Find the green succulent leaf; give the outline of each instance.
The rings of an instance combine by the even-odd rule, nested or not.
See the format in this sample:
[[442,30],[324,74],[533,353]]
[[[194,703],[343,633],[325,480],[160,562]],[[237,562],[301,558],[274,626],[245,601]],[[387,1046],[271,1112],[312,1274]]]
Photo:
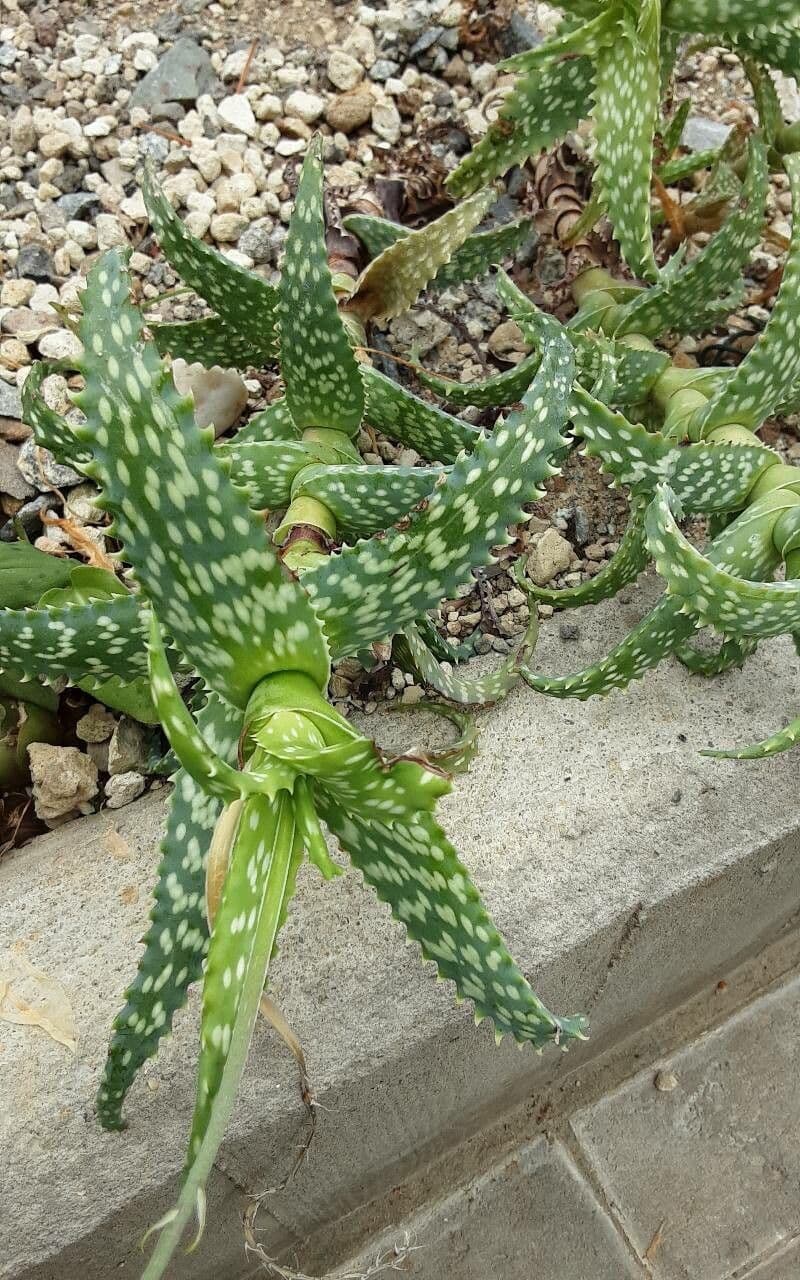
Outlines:
[[618,549],[594,577],[570,588],[556,589],[536,586],[518,572],[517,579],[522,587],[534,600],[553,605],[558,608],[573,608],[596,603],[614,596],[625,586],[634,581],[649,563],[649,557],[644,534],[644,514],[646,507],[646,499],[634,498],[627,527]]
[[287,405],[297,428],[328,427],[353,435],[360,425],[364,407],[364,393],[357,362],[336,303],[326,249],[323,204],[322,138],[318,134],[311,142],[304,161],[286,241],[282,276],[278,290],[281,357],[281,369],[285,384]]
[[361,275],[346,305],[347,310],[354,312],[364,322],[371,320],[381,323],[409,309],[420,294],[437,275],[483,218],[497,196],[492,189],[476,193],[424,227],[410,232],[388,247],[370,263]]
[[714,148],[675,157],[658,166],[656,171],[664,186],[675,186],[698,172],[711,169],[718,161],[720,156],[720,148]]
[[439,659],[456,665],[474,655],[476,642],[481,633],[479,628],[462,641],[455,642],[441,635],[428,615],[422,615],[414,624],[422,639],[433,654]]
[[0,609],[0,669],[10,669],[30,679],[41,677],[50,682],[65,678],[75,685],[86,679],[105,681],[117,678],[127,683],[146,673],[144,641],[146,613],[138,596],[126,593],[110,599],[106,597],[82,603],[44,606],[22,610]]
[[[575,698],[583,700],[592,696],[603,696],[616,687],[623,689],[659,664],[664,658],[683,649],[684,644],[701,623],[695,615],[684,612],[682,600],[666,595],[632,632],[602,660],[578,672],[552,677],[523,668],[521,673],[526,682],[536,691],[560,698]],[[780,559],[772,538],[772,523],[764,518],[764,510],[746,511],[715,538],[709,549],[708,558],[715,565],[748,578],[764,580],[772,575]]]
[[346,549],[303,575],[303,583],[325,628],[334,654],[352,653],[409,625],[443,598],[452,598],[476,566],[490,562],[492,548],[505,544],[508,525],[522,518],[522,504],[538,498],[541,483],[554,472],[550,459],[566,442],[561,434],[574,370],[570,344],[554,321],[549,324],[538,373],[517,410],[489,436],[482,436],[471,455],[459,457],[447,479],[435,489],[426,507],[411,514],[406,528]]
[[797,0],[669,0],[664,7],[664,23],[674,30],[686,33],[728,32],[749,31],[757,24],[772,24],[797,16]]
[[472,450],[480,434],[474,426],[444,412],[436,406],[424,401],[365,363],[361,368],[367,398],[365,420],[374,427],[406,446],[415,449],[425,458],[446,463],[452,463],[462,450]]
[[447,186],[452,195],[459,198],[476,191],[503,174],[514,165],[540,153],[577,126],[585,113],[586,103],[592,92],[594,73],[591,59],[580,57],[545,67],[522,78],[504,102],[497,120],[491,124],[486,135],[460,163],[447,180]]
[[610,3],[605,10],[594,16],[578,28],[564,30],[541,44],[509,57],[497,64],[500,69],[516,71],[526,75],[539,69],[548,63],[570,56],[581,55],[593,58],[615,38],[619,18],[620,8],[618,4]]
[[42,392],[42,384],[49,375],[63,373],[62,366],[54,362],[36,361],[22,388],[23,419],[33,430],[37,444],[49,450],[60,463],[77,467],[89,460],[90,455],[77,438],[73,426],[62,416],[47,405]]
[[395,637],[393,651],[399,665],[419,675],[423,682],[452,702],[464,705],[486,705],[502,700],[519,681],[519,665],[528,661],[534,650],[538,631],[538,622],[534,608],[526,635],[518,650],[513,653],[495,670],[480,676],[465,676],[444,667],[427,646],[415,624],[407,627],[402,634]]
[[321,687],[328,681],[328,658],[316,620],[299,585],[287,577],[268,542],[259,518],[248,508],[245,492],[233,487],[213,451],[213,432],[199,430],[193,420],[191,398],[180,398],[154,347],[141,341],[141,319],[128,297],[128,278],[120,254],[111,251],[89,273],[79,332],[86,348],[80,362],[87,386],[76,400],[88,418],[77,434],[94,456],[86,471],[103,486],[103,503],[115,513],[115,531],[168,632],[207,683],[236,705],[244,706],[257,682],[269,673],[290,667],[309,673]]
[[758,742],[742,748],[703,750],[700,754],[717,759],[744,760],[764,759],[788,750],[800,743],[800,717],[768,737]]
[[717,426],[736,422],[754,429],[775,410],[785,397],[787,387],[800,382],[800,156],[790,154],[784,161],[792,189],[793,223],[791,244],[778,297],[764,331],[724,387],[697,415],[695,429],[705,436]]
[[641,0],[638,26],[628,14],[620,19],[612,41],[601,49],[596,59],[595,117],[596,163],[594,190],[601,195],[625,260],[635,274],[650,281],[658,278],[652,239],[650,195],[654,138],[660,98],[660,0]]
[[363,822],[326,798],[319,805],[322,817],[363,877],[404,926],[410,938],[420,943],[424,958],[435,963],[441,977],[454,981],[459,996],[473,1001],[477,1020],[491,1018],[498,1038],[507,1033],[540,1048],[549,1043],[566,1045],[570,1040],[587,1036],[583,1018],[558,1018],[545,1007],[532,990],[510,956],[467,871],[441,829],[429,814],[387,825]]
[[240,369],[259,368],[275,355],[275,336],[252,337],[233,328],[231,324],[220,316],[216,315],[186,322],[166,323],[148,322],[156,346],[161,354],[169,354],[174,358],[184,358],[188,363],[199,362],[208,368],[215,365]]
[[670,490],[664,485],[660,485],[648,509],[645,520],[648,546],[658,571],[665,580],[669,594],[681,603],[685,610],[727,636],[764,638],[796,630],[800,616],[800,581],[759,582],[745,581],[715,564],[689,543],[678,527],[672,514]]
[[451,403],[462,406],[488,407],[512,404],[521,399],[539,368],[540,358],[537,351],[524,358],[516,365],[486,379],[462,383],[420,370],[417,371],[420,382],[426,387]]
[[237,430],[233,443],[240,445],[246,442],[271,442],[285,440],[299,440],[300,433],[292,417],[286,400],[282,397],[251,417],[248,422]]
[[724,303],[739,281],[740,275],[760,237],[768,185],[768,171],[766,149],[762,141],[755,136],[750,139],[747,174],[735,207],[719,231],[695,259],[669,280],[662,273],[658,283],[627,304],[620,324],[616,326],[615,334],[638,333],[653,338],[669,330],[676,330],[682,333],[705,327],[711,310]]
[[278,296],[276,290],[257,275],[236,265],[189,232],[159,187],[152,168],[145,166],[142,182],[143,195],[149,216],[163,253],[183,281],[214,309],[229,328],[240,335],[238,341],[247,340],[266,357],[277,353],[277,338],[276,316]]
[[301,472],[292,488],[292,498],[308,496],[322,502],[335,517],[338,531],[346,538],[367,537],[398,522],[422,501],[428,498],[445,472],[443,468],[365,465],[326,465],[308,466]]
[[203,987],[203,1005],[197,1095],[184,1181],[177,1206],[158,1225],[162,1230],[141,1280],[161,1280],[192,1215],[197,1212],[202,1231],[205,1203],[204,1188],[229,1121],[244,1068],[275,939],[293,889],[299,850],[290,798],[282,795],[274,804],[259,794],[245,800],[232,847],[230,863],[209,947]]
[[[124,1128],[121,1105],[141,1065],[157,1051],[161,1038],[170,1032],[174,1013],[185,1004],[191,984],[201,977],[208,933],[205,911],[205,867],[208,848],[222,805],[183,770],[175,775],[150,921],[136,975],[125,995],[125,1003],[117,1016],[97,1101],[99,1120],[106,1129]],[[198,727],[210,749],[230,765],[235,765],[242,724],[242,712],[211,693],[198,715]]]
[[689,643],[676,650],[676,656],[683,665],[694,674],[709,678],[716,676],[734,667],[741,666],[757,647],[757,641],[730,637],[725,637],[716,651],[712,652],[698,649]]
[[783,123],[783,111],[776,87],[768,68],[752,59],[745,59],[744,64],[745,70],[752,87],[761,131],[764,137],[769,143],[773,143],[777,134]]
[[[446,264],[440,268],[428,285],[430,289],[442,289],[479,278],[504,259],[513,256],[531,233],[532,225],[529,219],[523,219],[468,236]],[[412,234],[409,229],[391,221],[362,214],[353,214],[344,219],[345,228],[360,239],[373,258],[392,245]]]
[[293,481],[298,474],[318,460],[318,450],[299,440],[270,440],[260,441],[249,439],[242,441],[237,436],[228,444],[218,447],[217,454],[230,464],[230,476],[235,485],[247,491],[249,504],[253,510],[274,510],[287,507],[291,499]]
[[53,588],[65,586],[69,583],[75,562],[48,554],[24,542],[8,543],[0,542],[0,608],[17,610],[35,604],[45,592]]
[[692,108],[691,98],[685,98],[679,104],[669,120],[664,122],[661,129],[661,140],[664,153],[669,157],[680,145],[682,136]]
[[[744,56],[750,56],[792,77],[797,77],[800,72],[800,30],[794,26],[778,23],[769,26],[760,24],[731,33],[723,31],[707,33],[721,36],[723,42]],[[793,13],[796,14],[796,6],[793,5]]]

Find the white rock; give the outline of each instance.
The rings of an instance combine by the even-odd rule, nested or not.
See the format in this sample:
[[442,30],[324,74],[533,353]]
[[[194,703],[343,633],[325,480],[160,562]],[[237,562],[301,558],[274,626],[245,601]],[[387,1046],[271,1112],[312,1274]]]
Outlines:
[[98,768],[88,756],[74,747],[60,747],[42,743],[33,743],[28,748],[33,786],[32,790],[36,814],[46,822],[56,822],[69,816],[92,811],[89,801],[97,794]]
[[44,335],[40,340],[38,346],[39,352],[44,358],[55,360],[75,358],[81,354],[83,347],[78,337],[69,330],[58,329]]
[[333,49],[328,60],[327,74],[330,81],[339,90],[346,91],[355,87],[362,79],[364,75],[364,68],[357,58],[341,49]]
[[174,383],[180,394],[192,394],[195,407],[195,420],[201,428],[214,424],[216,437],[220,435],[236,422],[247,404],[248,392],[243,380],[235,370],[218,367],[207,368],[199,363],[188,364],[181,358],[173,360],[172,371]]
[[110,115],[104,115],[96,118],[83,127],[85,136],[93,138],[102,137],[106,137],[114,131],[117,125],[117,121],[115,117]]
[[29,304],[31,310],[35,312],[40,312],[47,313],[51,308],[51,303],[59,301],[59,291],[55,286],[49,283],[40,283],[33,291],[30,297]]
[[210,222],[211,235],[217,243],[233,243],[238,239],[247,224],[247,220],[238,213],[229,212],[215,215]]
[[284,157],[290,157],[302,153],[306,147],[306,141],[301,138],[297,139],[284,137],[277,144],[275,149],[277,154]]
[[527,561],[527,572],[533,582],[540,587],[550,582],[556,575],[568,569],[574,557],[574,552],[570,543],[560,535],[556,529],[550,527],[542,535]]
[[71,220],[66,225],[66,234],[84,249],[94,249],[97,245],[97,233],[95,228],[91,223],[81,220]]
[[104,512],[97,506],[98,491],[92,483],[87,482],[79,485],[69,490],[66,496],[65,504],[67,512],[82,524],[99,525],[104,522]]
[[376,134],[390,143],[395,143],[399,140],[401,131],[401,120],[399,112],[394,102],[388,101],[376,102],[372,110],[371,119],[372,128]]
[[143,196],[140,190],[137,190],[134,195],[121,201],[119,207],[121,213],[135,221],[140,222],[145,222],[149,219]]
[[104,788],[108,809],[117,809],[123,807],[139,797],[144,792],[145,780],[141,774],[135,771],[129,771],[109,777]]
[[0,305],[13,308],[26,306],[31,299],[36,287],[33,281],[11,278],[4,282],[0,291]]
[[244,49],[235,50],[228,55],[222,67],[221,76],[223,80],[229,80],[238,79],[241,75],[247,63],[249,55],[249,48],[242,48]]
[[297,117],[305,123],[310,125],[320,118],[325,108],[325,100],[318,95],[299,89],[291,93],[285,102],[285,110],[287,115]]
[[152,70],[157,66],[158,60],[156,53],[152,49],[140,48],[135,51],[133,61],[133,65],[136,70],[143,72],[148,72]]
[[189,212],[184,220],[184,224],[187,230],[193,235],[198,238],[202,238],[208,231],[211,223],[211,214],[203,210],[193,210]]
[[62,130],[53,130],[42,135],[39,141],[39,152],[47,158],[61,156],[72,146],[73,140],[72,135]]
[[242,94],[234,94],[223,99],[218,106],[219,115],[226,124],[249,137],[255,137],[257,132],[257,123],[248,98]]
[[117,218],[113,214],[103,213],[97,215],[96,224],[98,248],[102,251],[121,245],[127,244],[127,237],[124,229]]
[[368,69],[376,60],[376,51],[375,40],[371,30],[365,25],[357,25],[350,32],[343,44],[343,50],[359,60]]
[[255,105],[255,114],[258,121],[273,121],[281,117],[283,113],[283,109],[281,99],[275,94],[268,93],[258,99]]
[[114,729],[110,742],[109,753],[109,772],[113,775],[122,774],[134,769],[145,768],[147,759],[146,731],[141,724],[124,715]]

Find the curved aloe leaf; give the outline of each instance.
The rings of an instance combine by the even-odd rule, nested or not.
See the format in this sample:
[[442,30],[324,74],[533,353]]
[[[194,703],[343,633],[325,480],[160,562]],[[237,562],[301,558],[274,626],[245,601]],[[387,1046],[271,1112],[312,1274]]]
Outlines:
[[505,1033],[540,1048],[549,1043],[563,1044],[586,1035],[585,1021],[581,1017],[557,1018],[539,1000],[515,964],[467,872],[447,838],[430,815],[421,813],[417,818],[392,824],[366,823],[350,815],[326,796],[318,801],[321,815],[360,873],[382,901],[389,903],[393,915],[404,925],[410,938],[421,944],[423,957],[435,963],[441,977],[454,981],[459,996],[473,1000],[477,1020],[492,1019],[498,1039]]
[[692,673],[708,678],[719,675],[735,666],[741,666],[757,647],[757,641],[725,637],[716,652],[701,651],[688,643],[676,651],[677,659]]
[[550,457],[566,443],[561,435],[574,369],[570,345],[553,321],[544,345],[539,373],[525,395],[522,407],[476,444],[473,454],[459,458],[445,482],[437,487],[426,506],[410,515],[407,529],[390,531],[385,537],[355,544],[304,574],[303,581],[335,654],[352,653],[405,627],[444,598],[451,598],[477,565],[491,560],[491,549],[507,541],[507,526],[522,518],[522,504],[537,499],[542,482],[553,473]]
[[232,482],[247,491],[249,505],[255,510],[273,510],[287,507],[290,501],[294,479],[304,469],[318,461],[318,450],[299,440],[241,440],[237,437],[225,445],[218,447],[217,454],[230,465],[230,474]]
[[772,24],[785,18],[797,17],[797,0],[719,0],[670,0],[665,6],[664,23],[677,31],[692,33],[749,31],[758,24]]
[[504,70],[511,70],[527,74],[539,69],[548,63],[573,55],[583,55],[593,58],[614,39],[619,18],[619,7],[612,2],[602,11],[577,28],[568,29],[536,46],[504,59],[497,65]]
[[758,742],[742,748],[722,749],[705,749],[699,754],[718,759],[745,760],[764,759],[790,749],[800,743],[800,717],[781,730]]
[[75,566],[74,562],[51,555],[25,542],[8,543],[0,542],[0,609],[19,609],[36,604],[45,592],[55,588],[67,586]]
[[358,365],[336,303],[325,246],[323,200],[322,138],[318,134],[312,141],[305,157],[286,241],[282,277],[278,288],[281,359],[281,371],[285,382],[287,405],[297,428],[328,427],[353,435],[359,428],[364,408],[364,395]]
[[246,442],[260,443],[287,440],[299,440],[300,433],[292,418],[285,398],[280,398],[261,411],[255,414],[245,425],[238,429],[234,438],[230,443],[240,445]]
[[[449,262],[441,267],[427,286],[432,289],[443,289],[481,277],[505,258],[513,256],[531,233],[532,223],[527,219],[523,219],[470,235],[455,252]],[[353,214],[343,219],[345,228],[360,239],[371,256],[375,257],[395,243],[411,234],[408,228],[384,219],[361,214]]]
[[[125,993],[125,1003],[113,1023],[113,1034],[98,1096],[98,1115],[104,1127],[111,1129],[123,1128],[122,1109],[123,1101],[141,1065],[157,1051],[161,1038],[170,1032],[174,1013],[186,1003],[189,986],[200,978],[208,933],[204,902],[206,854],[222,805],[182,770],[175,775],[165,834],[161,843],[161,859],[148,931],[134,981]],[[212,694],[198,715],[198,728],[213,753],[234,766],[242,724],[242,712]]]
[[245,369],[251,367],[259,368],[275,355],[275,336],[262,341],[239,332],[224,318],[218,315],[185,322],[165,323],[149,322],[148,326],[160,353],[183,359],[190,363],[199,362],[208,367],[215,365]]
[[493,189],[476,193],[424,227],[409,233],[388,247],[366,267],[346,304],[347,310],[355,312],[363,321],[383,322],[409,309],[422,291],[437,275],[484,217],[496,197]]
[[653,338],[670,329],[686,333],[697,327],[705,327],[710,307],[716,306],[730,294],[760,237],[768,185],[768,170],[765,145],[756,136],[749,139],[749,155],[747,175],[735,207],[718,232],[696,258],[672,278],[665,280],[663,274],[659,282],[626,305],[621,322],[615,329],[616,334],[637,333]]
[[244,804],[235,837],[228,871],[209,947],[203,987],[203,1008],[197,1094],[188,1158],[178,1205],[158,1224],[162,1230],[141,1280],[161,1280],[191,1216],[196,1212],[202,1229],[205,1203],[204,1189],[230,1117],[249,1048],[267,972],[299,857],[291,799],[284,794],[274,803],[259,795],[250,796]]
[[171,637],[208,683],[235,705],[244,705],[257,682],[271,672],[293,667],[309,673],[321,687],[328,679],[328,661],[315,619],[301,588],[286,576],[244,494],[231,484],[212,449],[213,432],[195,426],[191,398],[179,397],[153,346],[142,343],[140,317],[128,298],[128,279],[120,254],[111,251],[90,271],[79,330],[86,348],[79,362],[87,384],[76,400],[88,417],[77,433],[83,444],[92,448],[93,461],[85,470],[103,486],[103,503],[115,513],[115,531]]
[[126,683],[146,674],[146,658],[144,640],[148,611],[142,607],[141,598],[127,592],[110,598],[105,597],[75,604],[51,605],[22,610],[0,609],[0,669],[8,668],[30,679],[42,677],[51,682],[65,677],[75,685],[88,678],[101,681],[117,678]]
[[526,635],[518,650],[512,654],[495,670],[480,676],[464,676],[445,668],[424,642],[417,627],[413,624],[395,637],[393,652],[398,663],[406,669],[418,674],[423,681],[443,697],[461,705],[486,705],[503,699],[519,681],[519,666],[528,660],[534,649],[538,632],[538,623],[534,609]]
[[49,450],[60,463],[78,468],[90,459],[90,454],[80,442],[72,425],[62,416],[47,405],[41,390],[43,381],[50,375],[63,373],[62,366],[54,362],[38,361],[33,366],[22,389],[23,420],[32,427],[37,444]]
[[556,589],[536,586],[520,574],[516,577],[525,591],[535,600],[565,609],[598,603],[617,594],[622,588],[635,580],[648,564],[650,558],[644,535],[644,514],[646,507],[646,498],[634,499],[627,527],[618,549],[594,577],[570,588]]
[[641,0],[637,22],[628,14],[620,18],[613,40],[598,53],[596,60],[595,111],[596,162],[594,189],[600,196],[610,219],[624,258],[633,272],[647,280],[658,279],[652,239],[650,195],[654,138],[660,98],[660,0]]
[[277,352],[277,332],[276,325],[277,291],[257,275],[238,266],[194,236],[188,231],[157,184],[152,168],[146,165],[141,182],[148,213],[163,253],[185,284],[192,288],[218,313],[222,320],[244,340],[250,341],[261,354],[259,363]]
[[504,102],[497,120],[491,124],[486,135],[460,163],[447,180],[448,189],[456,198],[468,195],[505,173],[508,169],[547,148],[580,122],[593,86],[593,66],[588,58],[580,57],[549,66],[522,78]]
[[465,383],[461,383],[418,369],[418,376],[423,385],[453,404],[480,407],[511,405],[522,397],[539,368],[540,357],[537,351],[524,358],[515,366],[487,379]]
[[419,503],[430,496],[436,485],[446,473],[442,468],[411,467],[371,465],[307,466],[299,475],[292,488],[292,498],[311,496],[323,503],[335,517],[338,529],[344,537],[367,537],[396,523],[404,517]]
[[367,400],[364,419],[375,428],[382,431],[404,445],[415,449],[425,458],[446,463],[452,463],[463,449],[471,450],[479,437],[479,432],[474,426],[446,413],[434,405],[424,401],[370,366],[362,364],[361,369]]
[[[794,26],[777,23],[773,25],[748,25],[747,29],[738,30],[734,33],[718,32],[707,32],[714,35],[721,34],[724,42],[743,55],[750,56],[793,77],[797,77],[800,72],[800,31]],[[796,5],[792,11],[796,16]]]
[[775,410],[785,397],[787,388],[800,381],[800,221],[800,156],[790,154],[784,161],[792,189],[793,223],[791,244],[778,297],[764,331],[720,392],[696,416],[696,429],[704,436],[720,424],[739,423],[754,429]]
[[668,592],[696,617],[727,636],[764,638],[795,630],[800,619],[800,581],[753,582],[743,580],[715,564],[689,543],[677,526],[671,510],[669,489],[662,484],[658,489],[645,517],[648,546],[659,573],[666,581]]

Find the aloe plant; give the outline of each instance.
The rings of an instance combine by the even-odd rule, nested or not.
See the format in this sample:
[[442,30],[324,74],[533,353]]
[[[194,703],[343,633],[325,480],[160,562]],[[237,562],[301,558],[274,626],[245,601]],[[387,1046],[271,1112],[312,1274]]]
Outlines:
[[[637,0],[590,0],[560,4],[566,16],[553,37],[498,64],[520,76],[484,137],[451,173],[447,186],[455,196],[465,196],[560,140],[590,114],[593,118],[594,219],[607,212],[624,258],[634,274],[652,283],[660,279],[652,239],[651,183],[654,173],[668,184],[712,163],[715,167],[705,197],[736,196],[738,180],[725,149],[671,162],[670,155],[678,143],[687,107],[664,121],[660,116],[660,98],[670,80],[681,40],[689,35],[729,47],[741,56],[755,86],[758,105],[772,146],[781,153],[797,149],[797,131],[784,127],[766,68],[772,67],[795,77],[800,71],[800,31],[794,23],[798,10],[794,0]],[[660,139],[664,155],[656,155],[655,140]]]
[[[144,189],[163,248],[190,284],[216,308],[213,320],[147,328],[131,299],[125,252],[108,252],[90,271],[76,328],[84,349],[73,365],[84,385],[73,397],[84,418],[79,426],[57,417],[40,399],[41,369],[26,384],[25,410],[39,440],[96,482],[128,572],[111,593],[92,583],[81,597],[0,613],[0,661],[46,678],[127,680],[148,676],[154,707],[178,762],[152,917],[136,979],[118,1018],[97,1103],[103,1125],[121,1128],[123,1100],[140,1065],[155,1051],[192,984],[203,972],[203,1007],[197,1099],[180,1199],[162,1221],[145,1280],[162,1276],[192,1214],[204,1223],[204,1187],[230,1115],[274,949],[304,855],[328,878],[341,870],[328,851],[321,823],[437,969],[495,1030],[540,1049],[585,1036],[584,1019],[556,1017],[540,1002],[508,952],[467,871],[434,818],[435,801],[451,787],[448,772],[471,753],[471,742],[438,758],[388,757],[335,710],[326,696],[331,660],[402,632],[410,662],[439,672],[443,656],[459,656],[432,630],[426,613],[465,584],[539,495],[563,441],[574,364],[570,341],[553,321],[542,324],[539,367],[518,407],[488,437],[402,390],[358,358],[366,321],[403,310],[461,249],[476,270],[506,245],[469,240],[494,195],[482,192],[426,228],[390,243],[354,284],[332,278],[325,255],[320,144],[313,142],[304,163],[277,289],[192,240],[149,178]],[[160,349],[195,356],[200,332],[206,359],[278,358],[286,394],[221,447],[194,423],[192,398],[179,395]],[[363,465],[352,439],[365,418],[439,461],[437,468],[373,468]],[[205,701],[195,717],[174,681],[178,666],[197,675]],[[518,676],[525,652],[509,662],[486,691],[498,697]],[[286,506],[273,541],[265,531],[262,509]]]

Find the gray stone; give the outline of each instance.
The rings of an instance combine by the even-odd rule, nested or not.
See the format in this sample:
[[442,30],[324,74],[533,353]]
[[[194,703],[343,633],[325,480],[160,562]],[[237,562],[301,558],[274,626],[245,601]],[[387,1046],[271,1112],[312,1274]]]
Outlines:
[[16,499],[24,499],[32,497],[35,491],[33,487],[24,479],[17,464],[19,453],[18,449],[11,444],[4,440],[0,440],[0,493],[8,495]]
[[535,584],[541,586],[546,585],[559,573],[569,568],[574,556],[572,545],[555,529],[551,528],[544,532],[528,558],[526,567],[528,575]]
[[543,37],[541,32],[520,14],[514,12],[498,37],[502,55],[508,57],[537,46],[542,43]]
[[0,418],[21,419],[22,411],[21,395],[18,388],[0,379]]
[[52,255],[43,245],[32,243],[21,247],[19,251],[16,266],[18,275],[37,281],[50,281],[57,276]]
[[209,54],[192,39],[182,37],[161,57],[157,65],[145,75],[133,91],[130,102],[131,107],[153,107],[167,102],[194,103],[199,96],[211,92],[217,82]]
[[355,1275],[365,1273],[378,1256],[388,1257],[407,1237],[414,1247],[397,1270],[421,1280],[489,1280],[638,1280],[641,1275],[591,1189],[559,1143],[551,1147],[542,1139],[522,1147],[483,1175],[375,1241],[342,1270]]
[[25,479],[38,490],[66,488],[80,483],[84,478],[70,467],[57,462],[50,451],[36,443],[32,436],[24,442],[20,450],[18,465]]
[[97,766],[89,757],[74,747],[63,747],[42,743],[33,743],[28,749],[31,770],[32,792],[36,813],[43,821],[53,822],[91,811],[90,801],[97,793]]
[[730,132],[731,126],[719,123],[706,117],[694,115],[687,118],[681,138],[682,145],[689,150],[695,152],[720,148],[726,140]]
[[148,756],[146,731],[142,725],[124,715],[117,724],[111,737],[109,752],[109,773],[113,775],[126,773],[132,770],[145,770]]
[[774,1253],[753,1270],[741,1274],[738,1280],[796,1280],[800,1272],[800,1243],[796,1242],[787,1248],[781,1248],[778,1253]]
[[626,1233],[640,1254],[644,1252],[661,1222],[665,1224],[657,1255],[659,1276],[691,1276],[693,1280],[723,1280],[796,1236],[798,1225],[797,1187],[800,1183],[800,1127],[797,1122],[800,1049],[797,1028],[800,1015],[800,977],[759,1000],[722,1027],[669,1059],[662,1067],[677,1077],[677,1087],[665,1093],[655,1085],[652,1071],[643,1072],[620,1089],[574,1118],[572,1124],[609,1200],[615,1204]]
[[108,809],[119,809],[131,803],[142,795],[145,785],[145,779],[141,774],[135,771],[129,771],[109,777],[104,788]]
[[66,221],[89,218],[96,214],[99,208],[99,203],[97,195],[91,192],[77,191],[60,196],[57,201],[58,208],[63,212]]
[[274,258],[273,233],[271,221],[251,223],[243,232],[238,241],[238,249],[252,258],[254,263],[259,264],[271,262]]

